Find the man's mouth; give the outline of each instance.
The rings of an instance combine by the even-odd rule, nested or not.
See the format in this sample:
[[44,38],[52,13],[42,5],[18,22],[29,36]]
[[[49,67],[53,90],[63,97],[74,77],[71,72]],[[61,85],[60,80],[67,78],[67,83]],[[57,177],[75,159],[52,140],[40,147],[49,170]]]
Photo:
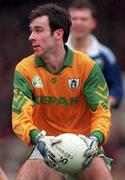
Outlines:
[[33,48],[37,48],[41,46],[37,45],[33,45],[32,44]]
[[40,45],[32,45],[34,51],[38,51],[40,47]]

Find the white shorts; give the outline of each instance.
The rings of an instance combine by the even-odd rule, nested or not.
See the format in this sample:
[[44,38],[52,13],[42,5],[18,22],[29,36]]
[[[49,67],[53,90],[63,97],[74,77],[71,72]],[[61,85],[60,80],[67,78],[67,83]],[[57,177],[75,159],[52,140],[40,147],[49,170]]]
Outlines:
[[[29,159],[40,159],[44,161],[44,159],[38,150],[37,147],[34,147],[29,157]],[[112,159],[106,157],[104,154],[103,150],[100,150],[97,155],[98,157],[103,158],[103,159],[107,165],[109,169],[111,169],[111,165],[113,161]],[[79,180],[78,176],[77,175],[73,175],[65,174],[60,173],[61,174],[64,178],[66,180]],[[59,172],[57,170],[57,173],[59,173]]]
[[[40,159],[44,161],[44,159],[38,150],[36,146],[31,153],[29,159]],[[63,174],[62,174],[57,171],[57,173],[61,174],[63,176],[64,180],[79,180],[79,178],[75,175],[71,176],[73,175]]]

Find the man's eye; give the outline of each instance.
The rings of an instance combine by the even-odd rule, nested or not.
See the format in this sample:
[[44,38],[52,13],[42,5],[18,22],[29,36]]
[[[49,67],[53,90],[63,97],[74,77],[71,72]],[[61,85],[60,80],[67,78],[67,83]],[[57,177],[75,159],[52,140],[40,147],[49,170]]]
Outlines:
[[36,29],[36,31],[37,33],[41,33],[43,31],[40,29]]

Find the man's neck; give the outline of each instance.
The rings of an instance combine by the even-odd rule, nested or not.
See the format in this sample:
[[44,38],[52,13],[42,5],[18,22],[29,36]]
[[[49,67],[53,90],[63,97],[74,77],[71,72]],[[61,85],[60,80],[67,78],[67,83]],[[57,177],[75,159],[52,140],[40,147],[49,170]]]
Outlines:
[[83,38],[73,38],[71,35],[71,40],[73,44],[73,48],[76,50],[80,51],[87,54],[88,49],[91,43],[91,35],[89,35]]
[[58,71],[63,65],[66,54],[65,48],[62,46],[58,47],[53,51],[53,52],[46,55],[47,56],[42,57],[45,63],[47,68],[51,70],[53,73]]

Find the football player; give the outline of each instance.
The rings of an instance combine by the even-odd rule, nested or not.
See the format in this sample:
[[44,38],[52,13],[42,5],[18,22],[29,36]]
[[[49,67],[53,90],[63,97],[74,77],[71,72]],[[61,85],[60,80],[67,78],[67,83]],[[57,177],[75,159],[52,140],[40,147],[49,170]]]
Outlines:
[[97,151],[103,144],[107,142],[111,125],[110,112],[108,104],[108,90],[106,82],[99,68],[94,61],[84,54],[79,52],[70,50],[65,44],[68,38],[71,25],[70,16],[63,8],[53,4],[48,4],[39,6],[31,12],[29,29],[31,33],[29,39],[32,45],[34,53],[20,61],[16,66],[14,78],[14,93],[12,109],[12,123],[14,132],[26,143],[35,147],[28,160],[24,164],[17,175],[16,180],[22,180],[26,179],[31,180],[59,180],[63,179],[63,175],[58,172],[58,162],[60,161],[60,157],[53,152],[52,145],[56,143],[60,143],[61,139],[57,136],[63,133],[73,133],[78,135],[82,138],[87,138],[88,146],[85,155],[86,159],[83,164],[82,170],[78,174],[82,179],[86,177],[91,179],[104,180],[111,180],[112,178],[104,158]]

